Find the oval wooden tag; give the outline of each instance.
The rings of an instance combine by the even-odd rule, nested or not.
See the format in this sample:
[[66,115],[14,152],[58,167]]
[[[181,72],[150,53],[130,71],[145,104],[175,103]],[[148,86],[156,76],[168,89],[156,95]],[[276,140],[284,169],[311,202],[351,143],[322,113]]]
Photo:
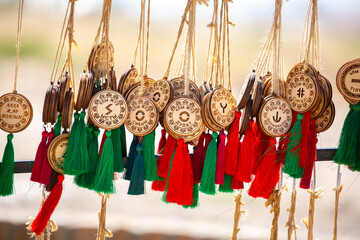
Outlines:
[[225,128],[230,125],[233,121],[235,117],[236,105],[236,101],[230,91],[222,87],[215,89],[211,94],[209,105],[210,114],[215,123],[222,128]]

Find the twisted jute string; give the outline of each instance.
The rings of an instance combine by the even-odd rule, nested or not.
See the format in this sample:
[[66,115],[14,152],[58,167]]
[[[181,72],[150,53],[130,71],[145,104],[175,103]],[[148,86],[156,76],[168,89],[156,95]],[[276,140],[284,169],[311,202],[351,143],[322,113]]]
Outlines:
[[227,50],[227,66],[228,72],[227,70],[228,76],[228,90],[231,91],[232,91],[231,80],[231,72],[230,55],[230,39],[229,30],[229,26],[235,26],[235,24],[233,22],[229,21],[229,17],[228,14],[229,10],[228,3],[233,1],[231,0],[223,0],[223,1],[225,5],[225,10],[226,16],[223,17],[226,18],[226,32]]
[[99,194],[101,197],[101,210],[98,214],[99,220],[98,232],[97,233],[96,240],[104,240],[107,238],[111,238],[113,235],[110,230],[109,231],[106,227],[106,213],[107,199],[111,197],[110,196],[109,194],[103,195],[104,194]]
[[16,93],[17,91],[18,70],[19,66],[19,58],[20,50],[21,38],[22,24],[23,10],[24,0],[19,0],[18,11],[18,17],[17,32],[17,36],[16,53],[16,57],[15,70],[14,85],[13,92]]
[[341,183],[341,176],[340,165],[338,165],[337,181],[337,185],[336,188],[332,189],[335,191],[335,204],[334,209],[335,207],[334,218],[333,235],[333,240],[337,240],[337,226],[338,216],[339,200],[340,194],[343,188],[343,186]]
[[281,65],[281,57],[280,53],[281,49],[281,16],[282,4],[282,0],[276,0],[275,4],[274,25],[273,40],[272,44],[273,44],[272,48],[273,52],[272,67],[272,86],[273,92],[277,95],[281,94],[280,93],[280,81],[282,68]]
[[245,205],[244,201],[243,203],[242,200],[242,190],[240,190],[240,192],[236,195],[234,197],[235,205],[234,218],[233,227],[233,231],[231,236],[229,236],[229,239],[234,240],[238,240],[237,235],[240,230],[239,225],[240,216],[244,215],[248,211],[244,210],[241,210],[241,207]]
[[308,189],[307,191],[310,195],[309,207],[308,218],[303,218],[302,221],[304,223],[308,230],[308,240],[312,240],[314,239],[313,236],[314,218],[315,206],[315,200],[321,198],[323,194],[323,190],[324,189],[320,188],[316,190],[314,190]]
[[288,229],[288,240],[291,240],[292,238],[292,234],[294,233],[295,240],[297,239],[296,234],[296,229],[300,228],[296,225],[295,220],[296,201],[296,194],[297,196],[296,187],[296,181],[294,178],[293,184],[293,188],[291,196],[291,201],[290,206],[287,210],[289,213],[288,220],[286,224],[285,225]]

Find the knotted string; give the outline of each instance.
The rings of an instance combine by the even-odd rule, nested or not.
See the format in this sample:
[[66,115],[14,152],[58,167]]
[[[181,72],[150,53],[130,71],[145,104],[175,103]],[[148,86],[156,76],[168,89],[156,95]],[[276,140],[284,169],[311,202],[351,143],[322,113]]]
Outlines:
[[288,229],[288,240],[291,240],[292,236],[292,235],[294,232],[295,240],[297,239],[296,234],[296,229],[300,228],[296,225],[295,220],[296,201],[296,194],[297,196],[296,187],[296,179],[294,179],[293,182],[293,190],[291,196],[291,201],[290,206],[287,210],[289,213],[289,215],[287,223],[285,225]]

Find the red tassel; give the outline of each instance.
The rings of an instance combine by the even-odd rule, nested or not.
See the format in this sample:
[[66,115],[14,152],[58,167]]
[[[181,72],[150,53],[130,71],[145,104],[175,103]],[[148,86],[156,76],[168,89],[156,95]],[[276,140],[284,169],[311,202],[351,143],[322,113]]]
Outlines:
[[316,146],[318,139],[317,140],[316,124],[316,120],[312,120],[311,122],[310,131],[310,135],[309,154],[308,159],[306,162],[302,178],[300,182],[300,187],[304,189],[309,189],[314,165],[316,158]]
[[229,131],[227,139],[227,142],[225,150],[224,172],[229,175],[234,175],[236,174],[237,166],[238,155],[239,145],[239,121],[241,116],[241,112],[237,111],[235,113],[235,119],[232,124]]
[[166,133],[167,133],[165,129],[162,129],[161,132],[161,138],[158,145],[157,154],[161,154],[163,152],[166,142]]
[[249,124],[242,142],[241,145],[241,150],[239,155],[239,159],[237,169],[235,176],[235,179],[239,181],[245,182],[247,183],[251,181],[252,179],[251,175],[252,175],[254,163],[254,159],[255,158],[251,157],[253,150],[254,142],[254,138],[253,134],[252,129],[253,120],[249,120]]
[[58,178],[58,182],[50,193],[37,216],[34,220],[31,225],[31,231],[35,233],[36,235],[40,235],[44,230],[49,220],[57,205],[58,204],[61,197],[63,188],[62,184],[64,179],[64,175],[59,175]]
[[302,136],[300,145],[301,149],[300,151],[299,166],[304,168],[307,163],[309,156],[309,148],[310,140],[309,142],[310,136],[310,112],[307,112],[303,114],[302,125]]
[[49,184],[47,183],[40,182],[40,177],[42,166],[44,163],[45,165],[44,156],[45,158],[44,152],[46,152],[46,142],[49,135],[50,134],[46,131],[43,131],[42,134],[42,138],[37,150],[34,162],[33,169],[32,167],[31,181],[37,182],[43,184]]
[[178,139],[178,144],[173,159],[168,181],[167,188],[166,201],[170,203],[176,203],[180,205],[191,205],[193,198],[193,177],[192,170],[191,161],[189,153],[187,149],[187,145],[185,144],[183,139]]
[[163,154],[161,159],[159,159],[159,163],[157,171],[158,176],[159,176],[165,179],[169,176],[168,175],[170,167],[171,159],[174,152],[175,151],[177,142],[175,138],[173,138],[169,133],[168,136],[164,149]]
[[50,182],[52,171],[52,169],[48,161],[47,152],[48,149],[51,142],[55,136],[54,132],[53,131],[49,133],[48,142],[47,140],[46,148],[44,154],[43,161],[44,161],[42,165],[41,172],[39,177],[39,181],[43,184],[48,185]]
[[105,130],[103,134],[100,146],[99,152],[99,156],[101,156],[102,152],[103,146],[107,137],[106,134],[107,130]]
[[[266,151],[268,147],[269,137],[263,134],[258,128],[257,124],[255,122],[253,125],[253,130],[257,128],[256,133],[253,150],[253,170],[252,172],[255,176],[260,165],[263,158],[263,156]],[[254,126],[255,124],[255,128]]]
[[266,150],[266,153],[259,167],[256,175],[252,183],[248,192],[249,195],[255,198],[260,197],[264,197],[262,198],[268,199],[273,189],[278,182],[280,177],[280,169],[281,165],[278,159],[276,148],[276,141],[274,138],[270,138],[269,149]]
[[235,177],[232,177],[231,189],[236,190],[244,189],[244,183],[235,179]]
[[286,137],[282,137],[279,142],[278,153],[280,163],[283,165],[285,162],[286,153],[288,145],[289,137],[290,136],[284,136]]
[[157,181],[153,181],[152,184],[151,189],[155,191],[159,191],[164,192],[165,190],[166,184],[166,180],[155,180]]
[[223,185],[224,183],[224,167],[225,149],[225,142],[226,136],[223,131],[219,134],[219,138],[220,138],[217,150],[217,158],[216,167],[215,184]]
[[201,179],[204,163],[202,160],[202,157],[205,146],[204,145],[205,138],[206,134],[204,133],[200,136],[199,141],[195,148],[192,157],[191,155],[192,160],[193,174],[194,179],[194,183],[199,183]]

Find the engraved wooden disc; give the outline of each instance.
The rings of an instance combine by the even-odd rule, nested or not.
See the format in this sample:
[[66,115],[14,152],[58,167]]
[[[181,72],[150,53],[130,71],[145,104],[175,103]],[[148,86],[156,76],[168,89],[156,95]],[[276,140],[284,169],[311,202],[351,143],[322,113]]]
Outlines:
[[148,94],[149,98],[153,100],[157,106],[159,111],[163,111],[173,96],[173,90],[170,84],[167,80],[163,79],[154,82],[149,88],[149,92]]
[[86,86],[87,81],[86,77],[87,78],[85,73],[82,73],[80,77],[79,84],[76,96],[75,107],[75,111],[78,112],[83,108],[83,106],[86,90],[87,84]]
[[211,96],[211,95],[209,92],[205,97],[203,103],[202,102],[201,113],[202,119],[207,128],[208,128],[213,131],[221,131],[222,127],[221,127],[214,123],[209,115],[210,110],[209,109],[209,100]]
[[59,85],[59,95],[58,110],[61,114],[63,108],[63,104],[65,99],[65,94],[68,89],[69,89],[70,85],[69,77],[67,71],[63,76],[61,81]]
[[146,76],[145,75],[143,80],[144,82],[144,87],[149,88],[155,81],[155,80]]
[[316,130],[318,133],[323,132],[330,128],[334,120],[335,114],[335,107],[333,102],[332,101],[324,112],[316,121]]
[[243,109],[246,105],[247,101],[249,100],[250,96],[255,80],[256,76],[254,73],[250,73],[244,82],[244,83],[240,92],[238,100],[237,99],[238,104],[237,109],[239,110]]
[[252,96],[253,103],[250,115],[252,117],[256,117],[259,110],[262,98],[263,82],[258,80],[259,81],[256,81],[254,89]]
[[125,122],[128,112],[126,101],[122,95],[119,92],[111,90],[102,90],[94,95],[90,101],[89,106],[89,115],[94,124],[99,127],[105,129],[111,130],[119,127]]
[[291,127],[292,123],[292,111],[290,105],[286,101],[286,100],[280,97],[268,97],[262,104],[259,111],[257,118],[257,122],[261,131],[266,135],[272,137],[278,137],[282,136],[288,132]]
[[[272,86],[272,78],[270,77],[266,79],[266,82],[264,82],[263,95],[263,97],[265,97],[273,94],[274,92],[274,90]],[[279,93],[280,97],[286,98],[285,97],[285,82],[282,80],[280,80],[279,85]]]
[[86,80],[87,80],[86,85],[86,89],[84,101],[83,105],[83,109],[87,109],[90,101],[92,97],[94,92],[95,84],[94,80],[93,75],[90,71],[87,75]]
[[249,99],[246,104],[245,108],[242,110],[242,114],[240,120],[239,134],[242,135],[244,135],[248,127],[248,124],[250,120],[250,114],[252,106],[252,99]]
[[5,131],[9,133],[14,133],[22,131],[28,127],[32,120],[33,115],[33,111],[32,106],[28,99],[22,95],[17,93],[8,93],[0,96],[0,128]]
[[[179,89],[185,89],[185,81],[184,77],[179,77],[172,79],[169,81],[171,85],[174,90],[175,91]],[[189,90],[197,96],[198,99],[200,96],[199,90],[195,83],[196,82],[194,82],[190,80],[189,83]]]
[[200,128],[192,135],[187,136],[183,137],[184,141],[187,142],[191,142],[197,140],[205,130],[205,126],[203,123]]
[[230,125],[233,121],[235,117],[236,105],[236,101],[230,91],[222,87],[215,89],[211,94],[211,96],[209,100],[209,108],[210,112],[209,113],[216,124],[216,125],[220,126],[224,128]]
[[59,88],[57,85],[53,85],[51,91],[50,104],[48,110],[48,122],[52,123],[50,124],[55,124],[57,120],[58,112],[58,103],[60,95],[59,92]]
[[330,103],[332,99],[333,94],[332,89],[331,83],[330,82],[326,77],[321,74],[318,75],[318,80],[323,86],[325,91],[326,99],[325,107],[327,108]]
[[[109,41],[108,50],[107,51],[106,46],[106,45],[105,41],[102,41],[96,48],[93,57],[92,62],[92,66],[91,70],[93,73],[95,78],[98,79],[104,76],[108,73],[109,69],[108,66],[113,67],[114,65],[114,48],[111,42],[112,41]],[[107,52],[108,51],[109,56],[109,66],[107,63]]]
[[296,75],[292,78],[286,82],[286,101],[290,104],[291,108],[297,112],[302,113],[312,110],[315,106],[318,100],[319,94],[319,88],[317,83],[315,79],[311,76],[307,74],[301,73]]
[[61,174],[63,174],[63,164],[67,148],[67,146],[69,134],[61,134],[52,140],[47,151],[47,156],[49,164],[52,168],[55,171]]
[[133,67],[128,70],[121,76],[119,84],[118,89],[119,92],[124,95],[127,90],[132,86],[138,83],[139,81],[139,74],[135,67],[134,69]]
[[289,81],[296,75],[302,73],[308,74],[309,75],[315,77],[316,80],[318,74],[317,73],[316,69],[310,64],[306,63],[298,63],[291,69],[287,77],[287,81]]
[[128,102],[128,110],[129,112],[127,117],[125,123],[126,128],[133,134],[137,136],[143,136],[147,135],[153,131],[156,127],[159,120],[159,113],[155,103],[147,97],[141,96],[143,97],[136,97]]
[[321,82],[319,85],[319,95],[318,102],[315,107],[311,112],[310,114],[310,118],[313,120],[319,118],[325,110],[327,106],[324,105],[327,104],[327,101],[324,88],[323,89]]
[[[174,98],[182,97],[186,95],[185,94],[184,89],[180,88],[176,90],[174,90]],[[200,102],[199,98],[193,93],[193,92],[189,91],[188,96],[186,96],[198,102],[199,104]]]
[[194,135],[202,125],[201,110],[199,103],[189,98],[183,97],[175,99],[169,104],[165,110],[164,120],[164,124],[169,134],[176,138],[182,138]]
[[49,122],[49,109],[51,98],[52,85],[54,83],[51,83],[51,85],[47,88],[44,100],[42,116],[42,120],[45,124]]
[[347,63],[341,67],[337,74],[336,81],[337,87],[341,94],[345,96],[349,99],[355,101],[360,101],[360,61],[353,61]]
[[205,98],[206,94],[210,93],[210,88],[205,81],[201,86],[199,86],[200,101],[203,102],[204,98]]
[[74,95],[71,87],[65,94],[65,99],[63,104],[62,119],[62,127],[66,130],[70,129],[72,123],[72,119],[74,108]]

